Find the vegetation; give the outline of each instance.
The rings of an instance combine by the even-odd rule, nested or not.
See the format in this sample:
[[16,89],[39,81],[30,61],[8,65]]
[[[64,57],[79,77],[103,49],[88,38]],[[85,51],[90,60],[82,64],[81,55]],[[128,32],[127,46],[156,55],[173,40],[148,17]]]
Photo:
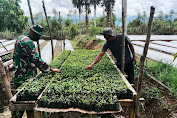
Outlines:
[[[98,111],[111,110],[109,111],[115,110],[119,110],[118,98],[119,99],[126,98],[130,98],[132,97],[132,93],[128,88],[125,83],[121,78],[116,69],[112,63],[107,56],[104,56],[101,62],[97,64],[93,70],[89,71],[90,70],[85,70],[84,67],[92,62],[95,57],[99,52],[100,51],[93,51],[79,50],[71,53],[67,59],[61,67],[62,73],[55,76],[55,80],[50,84],[49,88],[45,92],[39,102],[40,107],[59,108],[65,108],[74,107],[83,109],[91,111]],[[105,106],[108,105],[108,107]]]
[[[145,68],[145,72],[156,78],[157,80],[163,83],[171,89],[172,96],[173,95],[177,97],[176,91],[177,89],[177,82],[176,77],[177,69],[173,67],[172,66],[172,65],[161,63],[163,62],[158,62],[150,60],[149,59],[146,63]],[[137,73],[136,75],[138,74],[137,70],[134,72]],[[138,63],[137,64],[138,66]]]
[[[83,35],[82,38],[82,40],[79,40],[79,37],[77,36],[74,38],[72,42],[76,43],[72,45],[75,45],[81,48],[85,48],[85,47],[88,43],[90,41],[96,42],[96,43],[101,46],[106,42],[103,40],[98,39],[93,36],[85,35]],[[87,48],[87,47],[86,46],[86,48]]]
[[24,12],[20,7],[19,2],[20,4],[20,0],[0,0],[0,9],[1,7],[0,14],[0,31],[3,32],[8,31],[18,33],[22,33],[23,31],[27,26],[28,21],[28,17],[24,16]]
[[[101,62],[97,64],[93,70],[85,70],[84,67],[92,62],[95,57],[100,51],[93,51],[79,50],[71,53],[67,59],[62,65],[61,68],[62,72],[60,74],[44,73],[40,74],[36,77],[28,79],[25,83],[16,90],[20,92],[17,96],[17,101],[28,101],[35,100],[48,85],[48,89],[44,93],[38,103],[40,107],[59,108],[65,108],[74,107],[83,109],[91,111],[97,111],[97,112],[101,111],[110,110],[110,111],[114,110],[119,111],[119,104],[118,99],[132,98],[133,97],[132,93],[127,86],[124,81],[118,73],[116,69],[112,63],[106,55],[103,58]],[[60,62],[65,59],[67,51],[64,55],[60,54],[61,58],[57,58]],[[57,62],[56,65],[60,65]]]
[[[62,39],[60,38],[64,35],[72,38],[79,34],[89,34],[93,35],[98,34],[98,31],[102,28],[110,26],[114,28],[115,32],[122,32],[121,27],[115,25],[117,18],[112,12],[115,2],[115,0],[91,0],[89,5],[87,0],[72,0],[73,6],[79,9],[79,22],[77,22],[76,13],[77,15],[77,9],[71,10],[69,11],[67,20],[63,18],[60,22],[58,19],[58,13],[55,8],[54,8],[52,12],[54,16],[53,17],[49,16],[48,16],[50,27],[52,33],[52,37],[58,39]],[[4,9],[0,11],[0,17],[1,21],[0,30],[0,37],[3,38],[15,38],[20,34],[24,32],[27,26],[29,18],[25,16],[24,17],[24,12],[20,7],[19,2],[20,4],[20,0],[12,0],[14,1],[6,0],[1,0],[0,8]],[[177,34],[177,17],[175,16],[176,12],[172,9],[169,14],[164,14],[161,10],[158,14],[154,19],[152,27],[152,34]],[[128,34],[146,34],[147,30],[148,21],[148,17],[145,11],[142,13],[138,13],[136,18],[128,23],[128,25],[127,30]],[[49,35],[47,23],[44,17],[42,12],[38,13],[34,15],[34,20],[36,24],[39,24],[43,26],[45,30],[45,35]],[[96,6],[101,4],[103,8],[104,7],[107,14],[96,18]],[[94,16],[95,18],[89,21],[88,16],[88,15],[91,11],[90,8],[92,4],[94,7]],[[81,21],[81,15],[82,11],[86,13],[85,17],[86,19],[85,21]],[[84,11],[80,8],[84,7],[85,11]],[[73,18],[68,18],[71,16],[73,16]],[[100,28],[97,29],[96,26]],[[63,32],[61,31],[63,28]]]
[[[176,34],[177,32],[176,25],[177,27],[177,17],[175,17],[175,13],[174,10],[171,10],[169,14],[163,14],[163,13],[161,10],[158,14],[154,19],[152,25],[152,34]],[[138,13],[137,18],[129,23],[128,22],[128,26],[127,28],[128,34],[146,34],[147,30],[148,20],[147,20],[148,18],[145,11],[142,13],[144,14]]]
[[[50,80],[54,75],[54,73],[50,72],[46,72],[48,73],[41,73],[36,77],[31,78],[26,80],[17,90],[19,92],[20,92],[17,97],[17,100],[20,101],[25,101],[36,100],[37,98],[44,89],[46,87],[47,83],[54,80]],[[68,56],[69,55],[71,51],[63,51],[58,57],[54,58],[53,62],[50,63],[50,66],[55,68],[59,68]]]
[[174,61],[177,57],[177,53],[175,53],[174,56]]
[[62,64],[67,58],[71,52],[70,50],[64,50],[60,55],[60,56],[54,58],[54,59],[49,65],[53,68],[60,68],[60,67]]

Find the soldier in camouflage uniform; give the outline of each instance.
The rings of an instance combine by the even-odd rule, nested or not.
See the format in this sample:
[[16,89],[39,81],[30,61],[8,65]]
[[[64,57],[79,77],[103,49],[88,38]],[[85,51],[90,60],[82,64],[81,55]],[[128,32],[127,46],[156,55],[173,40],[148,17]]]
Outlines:
[[[35,26],[31,27],[29,32],[28,33],[17,38],[15,45],[14,52],[13,60],[14,64],[14,84],[18,87],[27,79],[33,77],[37,74],[37,67],[40,71],[45,72],[50,71],[54,72],[58,72],[62,71],[60,69],[56,69],[50,68],[50,66],[41,59],[36,51],[33,41],[38,41],[41,35],[42,35],[43,29],[40,25],[33,25]],[[27,114],[28,118],[34,117],[34,115],[32,111],[27,111]],[[21,118],[23,114],[23,112],[19,112],[16,116]]]
[[60,69],[56,69],[50,68],[50,66],[46,63],[39,57],[38,53],[36,53],[35,45],[34,45],[33,41],[38,41],[41,35],[42,35],[43,29],[40,25],[33,25],[35,26],[31,27],[29,33],[28,33],[17,38],[17,40],[15,44],[14,53],[14,58],[13,56],[14,62],[14,82],[17,87],[21,85],[25,80],[31,77],[33,77],[37,74],[36,67],[41,71],[44,72],[49,71],[56,72],[60,72]]

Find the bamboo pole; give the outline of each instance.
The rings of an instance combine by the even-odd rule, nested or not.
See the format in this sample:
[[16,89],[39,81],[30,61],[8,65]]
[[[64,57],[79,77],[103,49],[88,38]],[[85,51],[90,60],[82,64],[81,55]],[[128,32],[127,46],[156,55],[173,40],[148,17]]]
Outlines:
[[139,118],[140,117],[139,110],[139,103],[140,105],[139,101],[141,93],[141,89],[142,81],[144,70],[144,61],[145,61],[148,49],[151,35],[151,27],[154,15],[155,9],[152,5],[151,7],[150,16],[148,24],[148,30],[146,40],[144,49],[143,54],[140,59],[140,67],[139,76],[137,84],[137,94],[135,102],[136,109],[135,110],[135,114],[136,118]]
[[[32,25],[34,25],[34,22],[31,8],[30,2],[31,1],[27,0],[29,8],[30,15],[31,19]],[[37,42],[38,49],[39,55],[40,58],[41,56],[40,48],[39,41],[37,41]]]
[[121,72],[124,73],[125,58],[125,42],[126,28],[127,30],[126,25],[126,16],[127,12],[126,14],[127,10],[127,0],[122,0],[122,27],[123,31],[122,42],[122,53],[121,68]]
[[6,95],[8,99],[9,100],[12,96],[13,98],[12,92],[11,94],[11,89],[10,84],[8,80],[8,75],[7,77],[6,69],[4,67],[2,59],[0,57],[0,69],[1,77],[5,90]]
[[79,38],[81,42],[81,6],[79,6],[79,34],[80,32]]
[[45,7],[44,0],[41,2],[43,3],[43,7],[46,19],[47,20],[48,28],[50,36],[51,43],[52,51],[52,61],[54,59],[54,55],[53,44],[51,33],[51,32],[48,19]]
[[61,16],[59,11],[59,22],[61,29],[61,36],[63,40],[63,50],[65,50],[65,38],[62,25],[61,22],[62,21]]

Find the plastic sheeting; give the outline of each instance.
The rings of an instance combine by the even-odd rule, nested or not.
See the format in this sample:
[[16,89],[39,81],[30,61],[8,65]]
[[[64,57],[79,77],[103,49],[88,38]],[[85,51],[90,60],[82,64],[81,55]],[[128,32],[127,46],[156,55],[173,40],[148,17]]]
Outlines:
[[[150,43],[149,46],[149,48],[155,49],[161,51],[169,53],[174,54],[177,52],[177,49],[175,48],[164,46],[156,44],[154,44]],[[132,41],[132,44],[136,44],[144,47],[145,43],[146,42],[138,41]]]
[[[149,39],[154,40],[177,40],[177,35],[151,35],[151,38]],[[131,39],[129,40],[146,40],[146,37],[148,36],[144,35],[129,35],[127,36]]]
[[[45,40],[41,39],[39,40],[39,44],[40,44]],[[35,41],[33,41],[35,45],[36,48],[37,46],[37,42]]]
[[[1,42],[0,44],[0,48],[3,48],[2,44],[5,46],[12,43],[15,43],[16,40],[10,40],[8,41],[8,40],[1,42],[1,39],[0,42]],[[1,44],[1,43],[3,43]]]
[[[71,50],[72,52],[74,50],[69,40],[67,39],[66,39],[62,41],[62,50]],[[65,49],[64,48],[64,43],[65,43]],[[64,41],[65,41],[65,42],[64,42]]]
[[[170,55],[156,51],[149,49],[148,50],[147,57],[154,60],[169,64],[171,64],[175,67],[177,67],[177,61],[176,59],[173,63],[174,57],[171,55]],[[135,51],[136,53],[142,55],[143,53],[144,48],[142,47],[141,47],[134,45]]]
[[[14,44],[6,46],[5,46],[8,51],[14,49]],[[0,48],[0,51],[6,51],[5,48]]]
[[[52,52],[51,41],[49,41],[44,47],[41,51],[41,57],[43,60],[45,62],[49,64],[52,58]],[[53,47],[55,48],[57,41],[58,40],[53,40]]]
[[[174,47],[172,48],[177,48],[177,41],[169,42],[165,41],[152,41],[151,43],[159,44],[165,46]],[[176,44],[174,43],[176,42]]]

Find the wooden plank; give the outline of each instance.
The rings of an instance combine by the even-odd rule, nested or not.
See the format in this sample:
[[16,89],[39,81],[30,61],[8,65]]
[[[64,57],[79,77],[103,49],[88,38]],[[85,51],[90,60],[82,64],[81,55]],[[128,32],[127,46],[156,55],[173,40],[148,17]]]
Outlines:
[[94,115],[93,114],[89,114],[88,117],[89,118],[94,118]]
[[120,99],[122,100],[118,100],[121,106],[131,106],[132,105],[134,101],[131,99]]
[[61,112],[71,112],[72,111],[79,112],[87,114],[99,114],[114,113],[118,113],[122,111],[122,107],[120,105],[120,110],[118,111],[106,111],[98,112],[92,111],[88,111],[77,108],[71,108],[65,109],[51,108],[44,108],[36,106],[34,109],[34,110],[39,111],[43,112],[41,111],[54,113]]
[[28,83],[32,81],[33,81],[33,79],[31,80],[27,83],[26,82],[26,86],[25,84],[22,89],[15,94],[9,101],[13,103],[16,103],[17,101],[17,96],[23,89],[24,88],[25,88]]
[[161,87],[170,92],[171,90],[171,89],[161,82],[157,80],[152,76],[150,74],[146,74],[146,76],[149,80],[150,78],[151,83],[155,83],[157,87]]
[[13,64],[13,59],[10,60],[3,63],[4,68],[5,67],[7,67],[12,64]]
[[120,75],[126,84],[133,93],[134,96],[138,95],[137,94],[133,87],[132,87],[128,81],[117,67],[115,63],[111,58],[107,52],[106,53],[107,55],[114,65]]
[[52,78],[45,88],[38,97],[37,100],[39,100],[42,96],[45,91],[49,86],[50,84],[55,78]]
[[135,110],[134,106],[129,106],[129,118],[135,118]]
[[9,104],[9,107],[10,111],[22,111],[29,110],[33,110],[33,109],[35,106],[35,104]]
[[34,110],[34,118],[41,118],[41,112],[39,111]]

